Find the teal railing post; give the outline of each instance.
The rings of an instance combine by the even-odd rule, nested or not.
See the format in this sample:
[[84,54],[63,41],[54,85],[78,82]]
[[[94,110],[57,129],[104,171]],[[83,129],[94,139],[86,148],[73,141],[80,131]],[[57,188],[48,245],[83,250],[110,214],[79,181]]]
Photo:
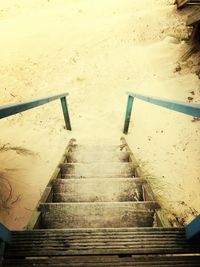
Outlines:
[[124,127],[124,134],[127,134],[128,132],[130,120],[132,111],[132,109],[134,98],[133,96],[129,95],[128,98],[126,113]]
[[6,227],[2,224],[0,222],[0,241],[2,241],[8,243],[11,241],[11,231]]
[[66,129],[68,130],[72,130],[71,127],[70,119],[68,109],[66,97],[62,97],[61,99],[60,97],[61,103],[61,104],[63,112],[65,123]]
[[187,239],[192,241],[192,240],[200,242],[200,215],[196,217],[191,223],[186,226],[186,237]]
[[10,243],[11,241],[11,231],[2,224],[0,222],[0,266],[2,266],[2,261],[4,254],[5,247],[5,243]]

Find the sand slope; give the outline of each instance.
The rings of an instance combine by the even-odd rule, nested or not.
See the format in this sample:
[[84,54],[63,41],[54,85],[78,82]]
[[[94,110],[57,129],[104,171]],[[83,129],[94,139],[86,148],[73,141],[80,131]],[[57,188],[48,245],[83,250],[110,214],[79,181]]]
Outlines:
[[[18,102],[67,91],[71,94],[68,99],[73,131],[68,133],[65,129],[60,106],[57,102],[0,121],[1,134],[0,145],[8,148],[19,147],[31,150],[33,155],[19,153],[19,149],[0,149],[0,166],[4,177],[9,180],[13,188],[12,197],[9,201],[9,208],[4,208],[1,213],[1,219],[9,228],[18,229],[25,226],[35,206],[69,139],[75,137],[81,143],[107,143],[118,144],[122,132],[126,101],[126,91],[134,91],[187,102],[188,97],[194,97],[193,102],[200,102],[199,80],[195,73],[197,63],[195,57],[181,64],[180,59],[187,46],[181,40],[187,36],[184,13],[177,13],[176,8],[166,0],[145,0],[141,1],[123,0],[95,1],[89,0],[63,1],[65,0],[33,1],[0,0],[0,31],[1,35],[0,50],[0,104]],[[158,188],[161,193],[164,207],[175,214],[169,216],[176,224],[176,216],[182,217],[181,223],[189,222],[199,209],[200,189],[199,163],[200,159],[200,123],[191,121],[191,117],[156,107],[137,101],[134,105],[134,115],[127,140],[145,168],[156,178]],[[5,190],[9,191],[9,185],[4,181]]]

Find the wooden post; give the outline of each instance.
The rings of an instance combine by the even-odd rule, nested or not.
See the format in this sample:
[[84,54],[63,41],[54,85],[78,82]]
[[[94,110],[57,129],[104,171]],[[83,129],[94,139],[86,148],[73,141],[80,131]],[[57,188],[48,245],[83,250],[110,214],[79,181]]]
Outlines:
[[66,98],[67,97],[62,97],[61,99],[60,97],[63,112],[65,123],[66,129],[71,131],[72,130],[71,127],[70,119],[68,109]]
[[132,109],[134,98],[134,97],[129,95],[128,98],[126,113],[125,121],[124,126],[124,134],[127,134],[128,132],[129,126],[131,115]]

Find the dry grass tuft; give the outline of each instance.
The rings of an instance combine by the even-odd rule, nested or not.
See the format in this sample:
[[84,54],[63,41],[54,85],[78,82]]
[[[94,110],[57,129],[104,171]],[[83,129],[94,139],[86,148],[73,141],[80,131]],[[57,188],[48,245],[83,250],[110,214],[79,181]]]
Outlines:
[[13,189],[11,183],[10,183],[6,173],[4,172],[0,172],[0,208],[6,210],[10,209],[12,206],[14,204],[19,201],[20,201],[21,197],[21,195],[17,195],[14,199],[13,194]]
[[36,153],[28,149],[18,146],[12,146],[8,143],[3,145],[0,147],[0,152],[13,151],[15,151],[17,154],[27,156],[36,156]]

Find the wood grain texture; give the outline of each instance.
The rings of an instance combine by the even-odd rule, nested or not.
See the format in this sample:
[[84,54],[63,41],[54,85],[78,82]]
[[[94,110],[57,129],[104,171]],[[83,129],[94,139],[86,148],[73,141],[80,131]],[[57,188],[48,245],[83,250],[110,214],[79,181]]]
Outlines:
[[153,226],[154,216],[155,209],[160,208],[156,202],[93,202],[87,203],[51,203],[41,204],[39,208],[42,213],[41,222],[41,227],[47,229],[51,229],[78,228],[95,228],[128,227],[144,227]]
[[200,253],[200,245],[192,245],[186,240],[184,229],[178,228],[125,228],[115,229],[111,229],[88,229],[54,230],[15,231],[13,233],[13,238],[10,246],[6,250],[6,258],[14,257],[35,256],[56,256],[79,255],[108,255],[129,254],[133,255],[144,254],[144,255],[151,254],[181,254]]
[[119,258],[121,257],[109,257],[105,256],[97,257],[68,257],[64,259],[39,259],[13,260],[9,259],[4,261],[4,266],[15,267],[28,267],[32,266],[41,267],[47,267],[45,266],[52,267],[70,267],[68,266],[75,267],[109,267],[114,266],[123,267],[127,266],[142,267],[150,266],[167,267],[177,266],[182,267],[188,267],[199,266],[200,258],[199,256],[192,256],[188,257],[184,256],[167,256],[163,255],[159,256],[146,256],[142,256],[128,257]]
[[82,178],[84,179],[57,179],[54,184],[53,189],[53,202],[114,202],[139,201],[143,201],[143,186],[146,182],[142,179],[130,178],[114,178],[110,179],[106,178],[98,178],[88,179]]

